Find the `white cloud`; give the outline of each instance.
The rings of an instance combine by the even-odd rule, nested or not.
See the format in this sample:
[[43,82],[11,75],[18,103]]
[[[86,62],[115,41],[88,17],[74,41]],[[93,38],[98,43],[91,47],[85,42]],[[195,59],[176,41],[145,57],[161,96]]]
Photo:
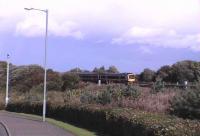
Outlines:
[[[35,11],[29,11],[31,12],[24,11],[24,7],[32,7],[45,9],[48,8],[49,10],[49,29],[51,34],[57,36],[71,36],[76,38],[81,39],[87,34],[87,36],[94,35],[94,33],[109,33],[115,35],[123,32],[132,26],[142,26],[142,28],[159,28],[159,29],[150,30],[138,28],[134,28],[128,32],[133,34],[131,35],[136,35],[142,38],[143,37],[149,35],[159,35],[160,29],[167,28],[172,28],[181,30],[186,31],[190,30],[199,31],[200,27],[198,22],[200,22],[200,7],[199,0],[116,0],[58,0],[60,1],[52,0],[0,0],[0,25],[0,31],[4,31],[9,30],[6,28],[13,29],[10,31],[16,31],[16,34],[20,34],[28,36],[32,36],[41,35],[44,25],[44,17],[42,14]],[[1,23],[2,22],[7,22],[5,23]]]
[[[51,19],[50,18],[48,27],[49,35],[64,37],[68,37],[69,36],[73,37],[77,39],[83,39],[84,35],[79,29],[79,27],[77,23],[71,21],[61,22],[56,22],[55,20]],[[33,16],[32,18],[27,18],[21,22],[18,23],[16,27],[16,35],[21,35],[29,37],[33,37],[40,36],[44,35],[45,29],[45,22],[44,18],[38,17]]]
[[171,29],[152,28],[134,27],[132,27],[126,32],[120,36],[116,38],[112,39],[112,44],[129,44],[146,45],[150,45],[159,47],[174,48],[186,48],[191,49],[196,51],[200,51],[200,33],[198,34],[178,34],[175,30]]

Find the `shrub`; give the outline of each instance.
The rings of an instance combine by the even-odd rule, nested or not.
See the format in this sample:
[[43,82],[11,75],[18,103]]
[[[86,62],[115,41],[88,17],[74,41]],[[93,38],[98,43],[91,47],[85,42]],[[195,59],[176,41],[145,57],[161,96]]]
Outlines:
[[170,110],[171,114],[173,114],[184,118],[199,119],[200,119],[200,91],[199,89],[195,89],[193,90],[186,90],[181,92],[180,95],[179,95],[175,97],[174,98],[171,102],[171,112]]
[[31,92],[27,92],[23,95],[26,95],[24,97],[24,101],[29,102],[42,102],[43,98],[43,93],[41,92],[42,93],[37,93],[30,91]]
[[44,88],[44,87],[43,83],[40,84],[36,86],[33,86],[30,90],[30,92],[35,93],[42,93]]
[[127,86],[122,90],[122,94],[126,97],[131,97],[135,99],[140,95],[140,94],[139,90],[134,87],[134,86],[129,85]]
[[83,103],[89,103],[87,104],[95,103],[97,100],[97,96],[94,96],[96,95],[89,93],[91,92],[86,91],[88,92],[83,93],[80,98],[80,101]]
[[78,88],[80,80],[79,76],[75,73],[66,73],[62,75],[63,84],[62,89],[64,91],[67,89],[74,89]]
[[155,93],[163,91],[164,87],[165,87],[164,82],[160,81],[156,81],[153,85],[153,89],[152,92]]
[[112,94],[110,90],[106,90],[102,92],[98,97],[98,103],[103,104],[103,105],[111,103],[112,99]]

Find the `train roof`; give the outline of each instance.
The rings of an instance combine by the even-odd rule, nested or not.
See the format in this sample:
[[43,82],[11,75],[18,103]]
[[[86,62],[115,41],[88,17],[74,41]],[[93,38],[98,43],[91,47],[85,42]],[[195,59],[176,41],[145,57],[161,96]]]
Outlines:
[[97,75],[95,74],[104,75],[123,75],[134,74],[132,73],[102,73],[88,72],[80,72],[77,74],[82,75]]

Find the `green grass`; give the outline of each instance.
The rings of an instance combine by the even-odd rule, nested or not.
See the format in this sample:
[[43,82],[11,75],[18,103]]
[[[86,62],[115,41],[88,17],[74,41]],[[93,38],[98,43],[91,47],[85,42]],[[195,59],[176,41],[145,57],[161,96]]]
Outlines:
[[[48,118],[46,118],[46,121],[49,123],[54,125],[67,131],[75,135],[76,136],[99,136],[94,132],[92,132],[88,130],[81,128],[75,126],[67,123],[65,122],[59,121],[54,119]],[[9,113],[19,115],[26,117],[38,119],[38,120],[42,120],[42,117],[37,115],[28,114],[22,113],[9,112]]]

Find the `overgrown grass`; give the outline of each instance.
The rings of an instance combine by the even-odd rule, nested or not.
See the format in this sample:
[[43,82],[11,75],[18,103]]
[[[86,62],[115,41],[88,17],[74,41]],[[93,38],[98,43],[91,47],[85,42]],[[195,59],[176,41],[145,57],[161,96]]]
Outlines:
[[[97,104],[97,105],[101,104],[105,106],[111,107],[130,108],[136,109],[141,111],[145,111],[155,113],[168,113],[168,112],[170,108],[170,102],[173,98],[174,96],[178,95],[181,90],[172,88],[170,89],[165,88],[160,92],[154,93],[156,92],[152,92],[152,89],[147,87],[132,86],[131,90],[130,88],[129,90],[127,86],[117,84],[97,86],[98,85],[91,84],[81,89],[77,89],[67,90],[63,92],[55,91],[48,91],[47,94],[47,100],[49,104],[62,106],[60,105],[73,104],[71,105],[78,104]],[[10,98],[10,102],[14,103],[19,102],[42,102],[43,98],[42,90],[41,92],[32,92],[32,91],[24,93],[15,91],[12,91]]]

